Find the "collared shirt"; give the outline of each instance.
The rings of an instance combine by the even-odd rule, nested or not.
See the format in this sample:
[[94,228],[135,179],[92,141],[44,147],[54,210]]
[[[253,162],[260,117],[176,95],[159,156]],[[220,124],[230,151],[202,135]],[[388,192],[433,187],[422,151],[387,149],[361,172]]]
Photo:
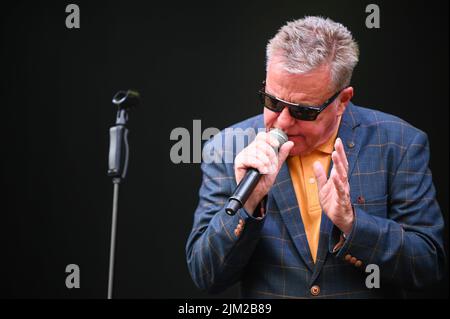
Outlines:
[[287,161],[300,212],[312,258],[315,264],[319,240],[322,209],[320,205],[317,183],[313,169],[313,163],[318,160],[322,165],[326,173],[328,173],[331,161],[331,155],[333,151],[335,142],[337,135],[339,126],[332,135],[329,140],[317,148],[309,154],[304,156],[293,156],[288,158]]

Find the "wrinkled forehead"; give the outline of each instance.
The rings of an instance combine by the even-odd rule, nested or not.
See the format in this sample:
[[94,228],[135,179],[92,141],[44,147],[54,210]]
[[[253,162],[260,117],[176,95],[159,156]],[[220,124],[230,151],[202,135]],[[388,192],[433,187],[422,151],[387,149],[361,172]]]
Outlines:
[[294,103],[301,103],[314,105],[322,102],[334,93],[331,84],[331,76],[329,67],[325,65],[303,74],[293,74],[285,70],[282,63],[276,63],[279,61],[273,61],[268,65],[266,79],[266,92],[286,101]]

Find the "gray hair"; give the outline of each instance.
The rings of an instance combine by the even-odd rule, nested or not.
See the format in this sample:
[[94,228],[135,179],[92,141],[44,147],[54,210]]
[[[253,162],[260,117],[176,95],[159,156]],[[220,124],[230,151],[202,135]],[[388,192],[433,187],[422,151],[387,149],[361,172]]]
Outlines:
[[345,26],[330,19],[321,17],[307,16],[305,18],[289,22],[279,30],[277,34],[270,40],[267,46],[267,69],[269,64],[274,56],[281,59],[280,62],[284,70],[290,73],[297,74],[301,74],[306,73],[320,66],[326,66],[330,68],[332,84],[335,90],[339,90],[349,85],[352,76],[353,70],[358,61],[359,51],[358,45],[353,38],[352,34]]

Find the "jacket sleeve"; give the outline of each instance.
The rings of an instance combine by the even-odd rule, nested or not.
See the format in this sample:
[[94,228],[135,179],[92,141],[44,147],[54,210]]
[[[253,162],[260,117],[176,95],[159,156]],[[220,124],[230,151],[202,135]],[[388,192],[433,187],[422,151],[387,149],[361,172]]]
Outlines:
[[386,203],[388,207],[388,218],[384,218],[370,214],[363,209],[364,205],[354,204],[355,219],[352,230],[344,244],[339,250],[332,252],[338,240],[341,232],[335,226],[330,237],[330,251],[340,258],[350,255],[362,261],[363,265],[374,264],[379,267],[381,279],[407,289],[421,288],[439,281],[443,275],[445,259],[445,254],[443,246],[443,232],[444,224],[440,209],[435,197],[435,189],[433,185],[431,172],[428,167],[429,159],[429,146],[427,137],[425,133],[419,132],[411,140],[396,170],[392,173],[392,181]]
[[[186,249],[187,264],[194,283],[201,289],[212,293],[216,293],[224,290],[238,281],[242,272],[248,261],[260,237],[260,231],[264,223],[265,217],[255,218],[248,214],[244,209],[240,209],[234,216],[229,216],[225,211],[224,207],[236,184],[232,165],[227,165],[223,163],[201,163],[203,177],[199,193],[199,201],[194,216],[193,227],[187,242]],[[243,224],[242,231],[236,231],[239,223]],[[221,155],[217,158],[224,159]]]

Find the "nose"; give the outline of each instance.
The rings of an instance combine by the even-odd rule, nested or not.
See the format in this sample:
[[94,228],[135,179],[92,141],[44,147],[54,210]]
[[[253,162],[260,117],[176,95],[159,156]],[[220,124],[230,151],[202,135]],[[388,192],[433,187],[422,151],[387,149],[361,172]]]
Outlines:
[[294,125],[295,123],[295,118],[294,118],[290,115],[288,107],[285,107],[281,112],[278,117],[276,122],[278,127],[281,129],[286,129]]

